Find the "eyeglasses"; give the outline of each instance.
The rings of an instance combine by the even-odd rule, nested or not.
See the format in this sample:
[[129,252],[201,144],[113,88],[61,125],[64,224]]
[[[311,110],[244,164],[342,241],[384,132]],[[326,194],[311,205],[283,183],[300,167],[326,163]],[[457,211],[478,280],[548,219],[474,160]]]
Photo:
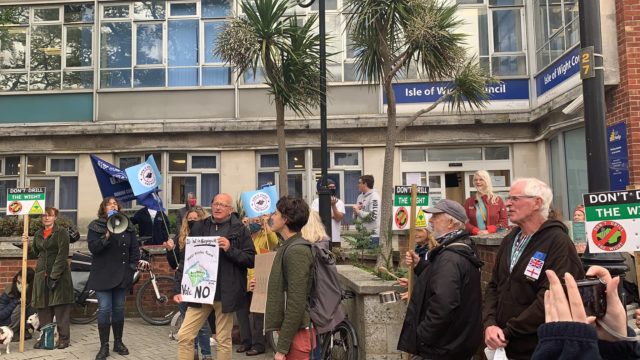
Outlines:
[[521,199],[528,198],[537,198],[537,196],[523,195],[519,195],[521,196],[508,196],[506,199],[507,201],[516,202],[520,201]]
[[229,208],[232,206],[230,205],[229,205],[222,203],[212,203],[212,207],[216,207]]

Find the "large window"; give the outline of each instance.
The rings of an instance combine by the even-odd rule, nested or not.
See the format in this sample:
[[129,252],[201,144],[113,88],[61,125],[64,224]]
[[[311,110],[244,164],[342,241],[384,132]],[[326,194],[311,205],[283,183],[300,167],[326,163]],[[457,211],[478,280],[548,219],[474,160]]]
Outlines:
[[[159,195],[163,199],[165,208],[172,209],[177,209],[183,206],[186,200],[186,194],[190,192],[194,193],[199,201],[203,206],[208,207],[213,196],[220,192],[219,153],[181,152],[146,152],[148,153],[128,154],[117,155],[117,164],[122,170],[141,163],[153,154],[157,166],[163,177],[163,182]],[[125,209],[134,209],[140,206],[137,201],[133,200],[122,204]]]
[[[358,193],[357,182],[362,173],[362,150],[350,149],[333,149],[329,151],[328,177],[336,183],[337,193],[346,205],[346,212],[343,224],[348,225],[353,223],[352,205],[356,204]],[[289,195],[305,198],[310,205],[316,196],[317,181],[321,174],[321,161],[319,149],[292,149],[287,152],[288,162],[288,183]],[[266,152],[257,154],[258,187],[270,184],[278,185],[279,161],[277,152]]]
[[45,206],[58,208],[61,215],[72,219],[75,224],[77,220],[78,196],[78,166],[76,157],[68,156],[60,156],[28,155],[26,159],[26,185],[30,187],[46,187],[46,201]]
[[154,88],[177,87],[219,86],[231,85],[231,71],[213,52],[219,34],[231,15],[232,0],[174,1],[155,0],[129,3],[102,5],[101,40],[101,60],[100,83],[101,88]]
[[10,23],[0,26],[0,91],[51,91],[91,89],[93,85],[93,60],[92,51],[94,10],[93,3],[29,7],[4,6],[0,8],[0,14],[9,15]]
[[[0,157],[0,204],[7,204],[7,189],[12,188],[17,188],[18,186],[20,174],[20,168],[21,156],[7,156],[5,157]],[[6,206],[0,206],[0,216],[6,214]]]
[[478,56],[481,66],[494,76],[521,76],[527,74],[525,30],[524,22],[525,16],[523,0],[458,0],[457,2],[460,6],[457,14],[463,22],[459,31],[467,35],[466,44],[471,53]]
[[[553,202],[553,206],[562,213],[565,219],[571,219],[575,207],[583,202],[582,195],[588,192],[586,148],[584,128],[579,128],[558,134],[549,140],[549,158],[551,178],[551,184],[554,197]],[[604,176],[608,176],[605,172]]]
[[536,46],[537,68],[541,70],[579,42],[578,2],[571,0],[534,0],[534,7]]

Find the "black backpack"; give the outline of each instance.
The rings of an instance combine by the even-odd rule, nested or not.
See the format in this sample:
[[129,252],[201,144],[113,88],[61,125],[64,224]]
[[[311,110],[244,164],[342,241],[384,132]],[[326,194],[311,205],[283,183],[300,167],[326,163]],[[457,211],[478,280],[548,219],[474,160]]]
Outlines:
[[[310,315],[312,323],[318,334],[329,332],[338,324],[344,320],[345,315],[340,305],[342,299],[343,291],[337,271],[335,257],[333,253],[328,250],[328,241],[323,241],[316,243],[312,243],[302,238],[296,240],[287,247],[282,257],[283,265],[284,270],[284,261],[287,251],[290,247],[300,245],[309,246],[311,250],[313,259],[312,278],[311,290],[308,298],[306,307]],[[286,278],[286,270],[283,273]]]

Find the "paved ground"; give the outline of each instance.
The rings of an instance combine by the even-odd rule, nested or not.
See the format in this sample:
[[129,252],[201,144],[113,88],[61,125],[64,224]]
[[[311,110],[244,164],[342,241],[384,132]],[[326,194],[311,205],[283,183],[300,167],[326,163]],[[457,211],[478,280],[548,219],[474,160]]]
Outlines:
[[[149,325],[140,318],[126,319],[123,341],[131,351],[129,356],[121,356],[112,352],[109,359],[152,360],[177,359],[177,341],[169,339],[170,326],[155,326]],[[87,325],[71,325],[71,346],[62,350],[37,350],[33,349],[34,340],[26,340],[25,345],[25,353],[19,353],[19,343],[15,342],[11,344],[11,354],[5,355],[3,347],[0,347],[2,351],[1,360],[23,359],[64,360],[70,359],[93,360],[99,348],[99,343],[97,323]],[[258,360],[273,359],[272,353],[250,357],[243,354],[237,354],[234,350],[233,359],[254,359]],[[113,346],[111,338],[110,351]]]

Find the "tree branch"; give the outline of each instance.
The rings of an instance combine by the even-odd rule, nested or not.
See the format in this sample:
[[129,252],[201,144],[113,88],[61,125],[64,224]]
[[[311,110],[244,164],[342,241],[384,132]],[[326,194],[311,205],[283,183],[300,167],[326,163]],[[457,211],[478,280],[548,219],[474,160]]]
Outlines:
[[393,77],[406,63],[409,58],[410,58],[409,53],[409,49],[407,48],[397,57],[393,61],[393,65],[391,70],[389,74],[385,80],[385,82],[389,82],[392,81]]
[[448,93],[443,95],[433,103],[429,106],[418,111],[411,116],[408,121],[401,125],[396,128],[398,134],[403,131],[406,127],[410,126],[416,119],[422,115],[431,111],[440,104],[450,97],[452,93]]

